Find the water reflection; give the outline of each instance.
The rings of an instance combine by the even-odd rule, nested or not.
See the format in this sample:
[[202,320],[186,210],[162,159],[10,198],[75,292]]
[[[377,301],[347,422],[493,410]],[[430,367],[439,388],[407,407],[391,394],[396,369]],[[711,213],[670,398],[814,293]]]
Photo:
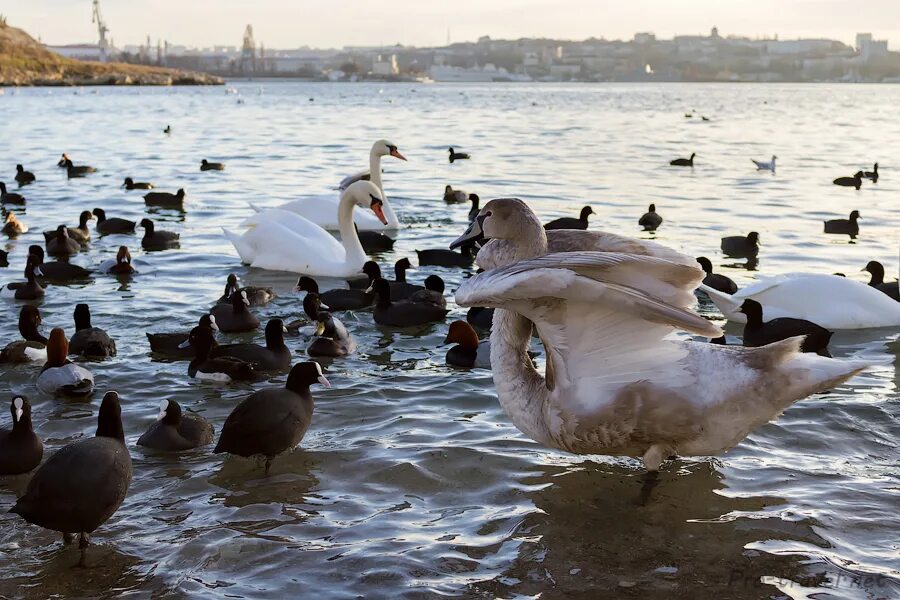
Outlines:
[[[805,570],[795,558],[746,550],[747,545],[765,538],[784,536],[779,517],[765,514],[785,501],[775,497],[729,497],[719,492],[725,487],[723,476],[712,461],[680,464],[662,474],[650,502],[641,504],[643,477],[630,466],[586,461],[573,466],[546,469],[522,480],[533,491],[527,494],[539,511],[532,512],[518,525],[514,536],[520,543],[515,560],[498,578],[470,586],[473,590],[505,597],[538,595],[552,589],[552,597],[590,597],[599,590],[617,590],[642,598],[665,598],[686,590],[702,590],[702,597],[761,597],[775,590],[759,582],[762,577],[800,578]],[[813,523],[794,523],[789,534],[819,545],[825,542],[813,531]]]

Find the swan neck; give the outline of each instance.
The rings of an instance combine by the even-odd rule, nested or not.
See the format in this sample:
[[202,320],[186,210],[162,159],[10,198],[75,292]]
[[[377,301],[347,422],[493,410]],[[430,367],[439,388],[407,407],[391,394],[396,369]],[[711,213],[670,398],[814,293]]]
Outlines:
[[385,228],[390,229],[395,229],[399,228],[399,221],[384,191],[382,178],[381,161],[381,155],[373,148],[370,152],[370,181],[381,191],[384,202],[382,208],[388,222]]
[[533,439],[546,444],[550,444],[550,434],[544,418],[545,406],[549,399],[549,393],[543,377],[536,371],[527,352],[530,346],[532,327],[532,322],[514,312],[497,308],[494,313],[491,336],[491,362],[494,381],[500,404],[518,429]]
[[522,229],[522,234],[519,236],[515,245],[515,260],[518,261],[530,259],[547,254],[549,249],[547,234],[539,220],[535,217],[528,220]]
[[366,259],[366,255],[358,236],[353,219],[353,213],[355,206],[355,200],[349,193],[345,191],[340,200],[338,211],[338,218],[341,241],[346,253],[346,260],[347,264],[357,264],[362,265]]

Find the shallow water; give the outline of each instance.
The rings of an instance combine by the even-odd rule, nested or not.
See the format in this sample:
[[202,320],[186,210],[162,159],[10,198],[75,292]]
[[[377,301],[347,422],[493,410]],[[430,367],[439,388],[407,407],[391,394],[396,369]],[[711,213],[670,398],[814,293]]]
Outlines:
[[[120,348],[117,358],[89,365],[98,383],[93,403],[69,403],[44,396],[32,385],[37,369],[0,367],[4,426],[9,395],[23,392],[33,400],[35,428],[45,440],[45,455],[80,436],[92,434],[103,391],[119,390],[135,476],[123,507],[94,537],[88,572],[70,568],[78,558],[56,536],[5,513],[27,478],[0,478],[0,596],[92,596],[240,598],[326,597],[681,598],[900,598],[899,378],[888,343],[899,338],[896,330],[835,335],[833,355],[890,360],[835,390],[800,402],[722,458],[668,462],[648,503],[640,503],[643,472],[636,460],[570,456],[541,448],[519,434],[500,410],[489,372],[453,370],[444,365],[443,324],[410,333],[377,328],[367,312],[340,315],[361,346],[356,356],[323,363],[334,389],[317,390],[313,425],[297,451],[276,460],[269,478],[254,461],[212,455],[209,448],[172,458],[134,447],[163,398],[174,398],[220,427],[232,407],[252,388],[201,383],[186,377],[187,363],[152,362],[144,333],[188,329],[222,292],[228,272],[239,273],[245,284],[272,285],[281,296],[258,316],[300,316],[300,298],[291,292],[296,276],[244,268],[220,231],[249,215],[248,200],[268,206],[329,189],[345,174],[366,167],[370,143],[383,136],[397,144],[410,161],[383,160],[385,188],[403,223],[395,252],[377,257],[384,268],[417,248],[444,247],[465,228],[468,205],[446,206],[440,196],[446,183],[490,197],[520,196],[548,220],[593,206],[592,227],[638,236],[637,219],[652,201],[666,220],[654,238],[693,255],[705,255],[742,285],[760,274],[841,271],[854,278],[869,259],[879,259],[897,275],[900,192],[900,86],[752,85],[344,85],[238,82],[238,96],[221,89],[25,89],[0,96],[0,172],[11,181],[17,161],[36,172],[39,182],[26,188],[28,234],[7,244],[11,266],[0,271],[0,282],[20,279],[28,244],[39,242],[41,232],[94,207],[137,221],[146,213],[140,194],[118,188],[125,175],[189,193],[185,213],[153,211],[158,227],[182,232],[181,250],[142,254],[138,237],[97,238],[74,262],[94,266],[128,243],[141,271],[130,283],[99,275],[87,285],[51,286],[40,305],[44,332],[57,325],[71,330],[74,303],[89,302],[95,325],[109,330]],[[763,244],[757,273],[730,266],[717,250],[720,236],[759,230]],[[822,219],[844,217],[854,208],[863,214],[859,239],[822,235]],[[882,180],[857,192],[829,183],[879,160]],[[85,179],[68,180],[55,163],[62,151],[101,170]],[[15,340],[19,303],[3,299],[0,342]],[[413,282],[437,271],[453,291],[466,271],[426,268],[408,273]],[[779,155],[778,174],[756,173],[749,158],[764,159]],[[670,168],[668,159],[698,153],[694,170]],[[446,146],[473,153],[472,161],[448,165]],[[203,157],[228,163],[225,172],[199,173]],[[301,361],[305,344],[288,340]]]

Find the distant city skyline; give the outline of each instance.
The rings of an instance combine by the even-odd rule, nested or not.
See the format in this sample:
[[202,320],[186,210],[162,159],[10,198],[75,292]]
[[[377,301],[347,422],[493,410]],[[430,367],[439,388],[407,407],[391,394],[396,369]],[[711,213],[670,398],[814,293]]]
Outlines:
[[[452,4],[438,0],[393,0],[385,3],[366,0],[259,0],[252,3],[236,0],[101,0],[102,12],[116,46],[143,44],[149,34],[154,45],[160,39],[191,46],[240,45],[245,25],[252,24],[257,42],[271,48],[369,46],[379,45],[440,46],[450,42],[474,41],[483,34],[496,38],[540,37],[579,40],[591,37],[630,40],[636,32],[651,32],[662,38],[688,34],[706,34],[715,25],[723,36],[798,38],[830,38],[852,45],[857,32],[872,32],[877,39],[887,39],[892,51],[900,51],[900,0],[757,0],[751,4],[734,0],[693,0],[690,4],[665,0],[633,0],[627,3],[609,0],[455,0]],[[20,27],[49,44],[96,43],[97,27],[91,23],[91,0],[29,0],[0,8],[11,26]]]

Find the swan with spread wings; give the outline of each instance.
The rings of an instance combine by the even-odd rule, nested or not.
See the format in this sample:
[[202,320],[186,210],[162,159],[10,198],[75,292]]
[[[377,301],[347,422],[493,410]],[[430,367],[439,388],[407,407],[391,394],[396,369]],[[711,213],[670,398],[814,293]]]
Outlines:
[[[495,199],[485,205],[471,225],[450,247],[481,240],[477,262],[488,270],[465,281],[455,295],[458,305],[496,307],[491,336],[491,360],[499,401],[515,425],[526,435],[544,445],[579,454],[599,454],[641,457],[647,470],[656,471],[664,459],[673,455],[717,455],[740,443],[752,430],[774,418],[797,400],[836,386],[868,365],[800,353],[801,336],[758,348],[731,347],[674,339],[669,334],[679,330],[710,337],[721,336],[720,329],[693,312],[694,290],[705,276],[694,259],[657,244],[599,232],[545,231],[535,214],[519,199]],[[527,354],[534,325],[548,355],[545,374],[538,373]]]

